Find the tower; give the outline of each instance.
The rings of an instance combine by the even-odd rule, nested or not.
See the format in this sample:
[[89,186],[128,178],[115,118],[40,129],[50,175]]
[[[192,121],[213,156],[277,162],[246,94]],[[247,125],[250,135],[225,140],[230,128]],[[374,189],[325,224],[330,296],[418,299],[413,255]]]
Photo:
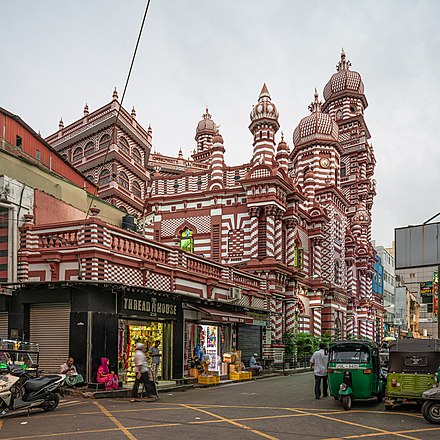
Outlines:
[[252,164],[263,163],[271,166],[274,160],[275,152],[275,135],[279,128],[278,118],[279,113],[274,103],[272,103],[270,94],[266,85],[264,83],[257,102],[250,114],[251,122],[249,129],[253,135],[253,151]]

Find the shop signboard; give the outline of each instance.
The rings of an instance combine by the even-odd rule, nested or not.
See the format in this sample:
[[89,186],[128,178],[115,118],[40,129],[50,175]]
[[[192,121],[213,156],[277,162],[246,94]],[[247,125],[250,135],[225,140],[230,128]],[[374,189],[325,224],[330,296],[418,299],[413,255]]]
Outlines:
[[438,298],[439,300],[438,293],[438,284],[434,284],[433,301],[433,316],[437,318],[438,318]]
[[176,299],[163,296],[150,295],[145,293],[125,292],[122,298],[122,304],[121,311],[123,315],[132,315],[152,318],[171,319],[178,319],[181,305]]
[[420,282],[420,294],[423,295],[432,295],[433,286],[433,282],[431,281],[428,281],[424,282]]

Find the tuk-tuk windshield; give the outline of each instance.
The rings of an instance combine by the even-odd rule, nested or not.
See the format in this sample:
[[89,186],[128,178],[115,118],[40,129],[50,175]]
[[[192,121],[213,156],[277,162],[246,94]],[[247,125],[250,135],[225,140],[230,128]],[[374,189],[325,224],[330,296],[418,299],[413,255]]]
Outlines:
[[335,348],[330,351],[330,355],[329,362],[355,363],[370,363],[370,353],[368,347],[340,346]]

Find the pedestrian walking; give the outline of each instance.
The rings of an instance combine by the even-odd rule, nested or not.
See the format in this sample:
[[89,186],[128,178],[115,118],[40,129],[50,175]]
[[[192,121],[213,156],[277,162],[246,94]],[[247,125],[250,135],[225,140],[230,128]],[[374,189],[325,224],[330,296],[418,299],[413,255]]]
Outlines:
[[158,373],[159,369],[161,355],[159,351],[159,347],[162,341],[158,340],[157,339],[154,343],[154,345],[150,348],[149,353],[151,357],[154,376],[154,380],[157,382]]
[[[147,362],[147,358],[143,350],[145,346],[141,343],[136,343],[136,347],[133,358],[134,366],[134,370],[136,374],[136,378],[133,387],[131,395],[131,402],[135,402],[137,398],[138,394],[138,389],[140,384],[144,385],[147,393],[147,397],[153,397],[153,393],[155,393],[154,377],[151,371],[148,367]],[[149,377],[149,373],[151,373],[151,377]]]
[[316,399],[320,399],[321,395],[321,381],[323,382],[322,393],[324,398],[328,396],[327,372],[328,356],[325,344],[321,343],[318,350],[314,352],[310,360],[311,368],[314,370],[315,384],[314,390]]

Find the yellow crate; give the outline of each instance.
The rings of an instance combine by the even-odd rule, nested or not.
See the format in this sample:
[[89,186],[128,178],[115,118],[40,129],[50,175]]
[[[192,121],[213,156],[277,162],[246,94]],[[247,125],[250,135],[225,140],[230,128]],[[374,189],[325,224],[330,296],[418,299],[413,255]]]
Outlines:
[[212,384],[219,384],[220,382],[220,377],[218,376],[198,376],[198,383],[201,384],[207,384],[205,385]]
[[252,379],[252,372],[247,372],[244,371],[240,372],[231,372],[229,376],[231,380],[248,380]]

